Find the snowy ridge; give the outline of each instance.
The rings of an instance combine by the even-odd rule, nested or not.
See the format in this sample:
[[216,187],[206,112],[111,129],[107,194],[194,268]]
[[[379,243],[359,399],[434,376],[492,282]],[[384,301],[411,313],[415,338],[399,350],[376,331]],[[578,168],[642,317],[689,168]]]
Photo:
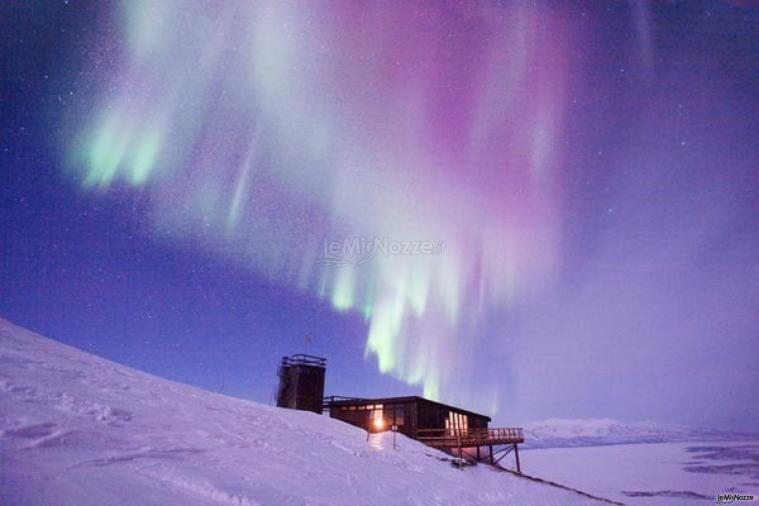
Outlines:
[[321,415],[281,409],[219,395],[143,373],[39,336],[0,319],[0,501],[4,505],[31,504],[81,505],[306,505],[337,504],[470,505],[487,504],[572,505],[600,504],[598,500],[481,465],[459,469],[451,465],[445,455],[399,435],[397,451],[393,449],[388,434],[367,438],[364,431]]
[[537,422],[529,422],[524,425],[526,447],[539,448],[645,443],[697,441],[734,441],[756,439],[756,435],[697,428],[674,424],[665,424],[648,421],[626,423],[611,419],[561,419],[555,418]]

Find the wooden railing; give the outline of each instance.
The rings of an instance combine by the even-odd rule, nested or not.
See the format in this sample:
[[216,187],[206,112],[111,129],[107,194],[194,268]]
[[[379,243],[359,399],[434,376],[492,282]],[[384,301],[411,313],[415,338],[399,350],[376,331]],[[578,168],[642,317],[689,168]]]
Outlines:
[[429,446],[449,448],[460,447],[482,446],[524,443],[523,428],[471,428],[467,429],[417,429],[417,439],[425,444]]

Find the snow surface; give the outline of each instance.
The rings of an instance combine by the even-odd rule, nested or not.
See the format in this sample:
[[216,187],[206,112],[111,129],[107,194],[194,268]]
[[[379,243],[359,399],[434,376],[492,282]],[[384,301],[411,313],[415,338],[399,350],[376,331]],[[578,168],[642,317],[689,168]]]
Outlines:
[[4,505],[29,504],[80,505],[219,505],[297,505],[342,504],[463,505],[496,504],[569,506],[602,503],[566,490],[530,480],[483,465],[458,469],[448,462],[445,455],[399,435],[397,451],[393,449],[390,434],[368,437],[363,430],[313,413],[281,409],[216,394],[142,373],[40,336],[0,319],[0,503]]
[[543,477],[565,483],[572,483],[586,492],[611,498],[630,505],[653,506],[682,506],[694,504],[713,504],[718,493],[734,493],[759,495],[759,440],[751,441],[684,442],[525,450],[520,454],[530,466],[531,471]]

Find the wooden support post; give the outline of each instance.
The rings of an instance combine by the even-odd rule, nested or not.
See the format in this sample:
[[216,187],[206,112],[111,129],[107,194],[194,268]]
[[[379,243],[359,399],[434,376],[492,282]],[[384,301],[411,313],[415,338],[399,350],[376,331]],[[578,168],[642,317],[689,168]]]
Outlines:
[[478,444],[476,448],[476,453],[477,461],[480,461],[481,459],[480,451],[480,447]]
[[521,473],[521,469],[519,457],[518,448],[518,444],[515,443],[514,446],[515,456],[517,471],[520,475]]
[[490,463],[492,466],[494,463],[493,450],[493,446],[491,445],[489,445],[489,449]]

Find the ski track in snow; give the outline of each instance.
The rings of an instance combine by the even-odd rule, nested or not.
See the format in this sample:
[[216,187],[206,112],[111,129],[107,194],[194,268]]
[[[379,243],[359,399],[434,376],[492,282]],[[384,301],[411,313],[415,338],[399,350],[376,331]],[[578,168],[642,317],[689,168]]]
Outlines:
[[390,434],[374,435],[367,443],[366,432],[325,416],[277,408],[216,394],[149,375],[66,346],[0,320],[0,501],[3,505],[30,504],[81,505],[121,504],[138,505],[347,505],[364,504],[439,505],[516,504],[569,506],[604,503],[572,492],[535,482],[481,465],[459,469],[442,459],[445,455],[399,435],[397,451],[393,449]]

